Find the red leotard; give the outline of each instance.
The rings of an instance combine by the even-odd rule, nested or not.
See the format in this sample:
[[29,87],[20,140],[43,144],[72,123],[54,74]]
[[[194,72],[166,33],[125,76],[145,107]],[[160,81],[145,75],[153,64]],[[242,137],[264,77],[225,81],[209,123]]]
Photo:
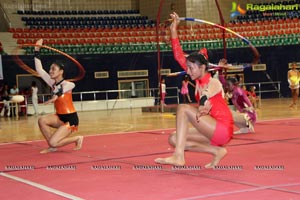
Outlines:
[[[228,107],[226,102],[223,97],[223,92],[221,83],[217,80],[210,77],[212,76],[208,72],[203,78],[196,80],[196,84],[201,88],[205,87],[213,82],[218,81],[216,84],[220,84],[220,91],[216,91],[216,94],[212,96],[209,96],[209,101],[212,106],[211,110],[209,114],[212,117],[216,120],[216,128],[213,135],[211,139],[211,144],[216,146],[220,146],[225,144],[229,142],[232,137],[233,133],[233,120],[231,112]],[[173,39],[172,37],[172,47],[174,56],[177,61],[185,71],[187,71],[186,60],[178,39],[179,38]],[[198,102],[200,98],[201,94],[199,90],[195,90],[195,95]]]

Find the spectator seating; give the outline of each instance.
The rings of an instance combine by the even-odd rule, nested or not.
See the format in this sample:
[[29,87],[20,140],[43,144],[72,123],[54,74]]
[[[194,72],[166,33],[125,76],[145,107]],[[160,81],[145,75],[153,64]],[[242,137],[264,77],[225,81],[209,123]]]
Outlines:
[[24,10],[26,11],[20,10],[18,10],[17,13],[21,15],[113,15],[117,14],[118,15],[135,14],[139,14],[139,10],[83,10],[75,10],[55,11],[57,10],[52,11],[46,10],[36,11]]
[[[153,52],[157,51],[157,39],[161,51],[171,51],[169,40],[169,30],[163,26],[158,28],[159,37],[156,36],[156,29],[153,21],[147,25],[149,21],[147,17],[127,15],[122,15],[122,11],[91,11],[85,14],[79,11],[75,13],[65,11],[63,14],[53,13],[49,16],[45,10],[44,13],[34,17],[29,16],[25,13],[21,14],[23,20],[27,23],[36,20],[29,28],[14,28],[10,29],[18,44],[33,44],[38,38],[43,38],[45,44],[72,54],[126,53],[139,52]],[[289,45],[299,44],[300,26],[299,17],[292,18],[252,21],[232,21],[225,25],[227,27],[249,39],[255,46],[266,46]],[[193,24],[179,26],[179,36],[185,51],[190,51],[205,47],[211,49],[218,49],[223,48],[223,33],[220,29],[204,24]],[[227,44],[227,48],[242,48],[248,46],[233,34],[225,32],[225,36]],[[26,53],[32,55],[32,48],[27,46]],[[43,48],[44,53],[49,54],[55,53]],[[97,15],[102,12],[104,16]],[[134,13],[127,11],[125,14]],[[139,14],[136,10],[134,14]]]
[[136,27],[142,27],[155,26],[154,21],[150,20],[145,16],[140,16],[139,10],[96,10],[88,11],[90,10],[80,11],[71,10],[63,11],[20,11],[20,10],[16,12],[22,16],[21,19],[27,27],[32,29],[37,28],[51,29],[72,28],[113,28]]

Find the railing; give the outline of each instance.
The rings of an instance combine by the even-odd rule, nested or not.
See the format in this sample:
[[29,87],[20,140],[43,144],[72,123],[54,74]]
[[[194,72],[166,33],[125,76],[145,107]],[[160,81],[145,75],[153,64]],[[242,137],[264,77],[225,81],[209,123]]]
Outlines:
[[[159,88],[150,88],[148,89],[135,89],[134,92],[131,90],[115,90],[97,91],[75,92],[73,92],[73,99],[74,103],[79,101],[81,104],[81,111],[83,111],[83,105],[85,101],[105,101],[107,110],[114,110],[115,106],[118,101],[128,102],[128,108],[132,108],[132,102],[144,98],[148,98],[152,97],[154,100],[154,104],[159,104],[160,102]],[[167,87],[166,90],[167,94],[165,98],[167,103],[174,104],[179,104],[179,98],[178,87]],[[51,94],[39,94],[39,100],[44,102],[51,98]],[[27,103],[31,104],[31,100]],[[131,95],[136,93],[136,96]]]
[[[160,101],[159,88],[152,88],[148,89],[135,89],[134,94],[137,94],[137,96],[132,96],[132,90],[117,90],[97,91],[75,92],[73,94],[73,98],[74,102],[81,102],[81,111],[83,111],[83,105],[85,101],[105,101],[106,105],[106,110],[111,110],[115,109],[116,102],[120,100],[124,102],[128,102],[128,108],[132,108],[132,102],[139,99],[153,97],[154,101],[154,104],[159,105]],[[277,92],[280,99],[281,95],[280,94],[281,82],[268,82],[248,83],[242,84],[248,86],[254,86],[257,88],[256,93],[260,96],[259,101],[259,105],[261,105],[261,98],[263,94]],[[167,94],[165,98],[168,104],[179,104],[179,91],[178,87],[167,87],[166,90]],[[39,94],[39,100],[43,100],[41,101],[44,102],[51,98],[51,94]],[[21,107],[26,107],[27,109],[28,104],[32,104],[30,98],[25,95],[25,105],[21,105]],[[264,89],[265,85],[270,85],[271,89]]]
[[[241,85],[250,86],[254,86],[258,89],[255,91],[257,95],[258,93],[259,99],[258,97],[259,103],[259,107],[261,107],[261,104],[262,94],[269,93],[274,93],[274,92],[278,93],[278,98],[282,97],[281,96],[281,82],[277,81],[273,82],[266,82],[250,83],[245,83]],[[266,89],[262,87],[266,85],[268,85],[270,89]]]
[[[122,99],[126,99],[144,97],[154,97],[157,101],[160,97],[159,96],[159,89],[157,88],[151,88],[149,89],[136,89],[135,88],[134,93],[138,95],[132,95],[134,91],[130,90],[115,90],[97,91],[79,92],[75,92],[73,93],[73,97],[75,101],[78,100],[75,96],[79,96],[79,101],[94,100],[103,100]],[[179,103],[178,88],[179,87],[169,87],[167,88],[166,89],[167,93],[172,95],[170,95],[166,96],[166,99],[172,99],[176,98],[176,103]],[[92,94],[92,97],[88,96]]]
[[[277,81],[273,82],[266,82],[250,83],[245,83],[241,85],[250,86],[255,86],[257,89],[256,94],[257,92],[259,96],[262,97],[262,94],[267,93],[274,93],[274,92],[278,93],[278,96],[280,99],[281,95],[281,90],[280,92],[281,86],[281,82]],[[271,85],[269,86],[273,88],[271,89],[263,89],[261,88],[265,85]]]
[[[96,91],[77,92],[73,92],[73,100],[76,101],[89,101],[104,100],[125,99],[133,98],[146,97],[154,97],[155,99],[159,99],[159,88],[151,88],[147,89],[135,89],[134,92],[139,95],[135,96],[132,96],[132,90],[116,90]],[[172,99],[176,98],[176,103],[179,103],[178,87],[167,87],[166,89],[168,96],[166,96],[166,99]],[[51,94],[38,94],[39,98],[43,100],[41,101],[43,102],[47,101],[48,98],[50,98]]]

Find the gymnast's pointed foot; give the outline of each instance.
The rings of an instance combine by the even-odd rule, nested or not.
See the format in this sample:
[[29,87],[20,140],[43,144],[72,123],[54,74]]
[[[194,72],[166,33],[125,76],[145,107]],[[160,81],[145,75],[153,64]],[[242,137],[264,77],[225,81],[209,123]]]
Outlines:
[[83,136],[78,136],[78,140],[76,142],[76,147],[72,150],[80,150],[82,147],[83,140]]
[[57,148],[50,147],[46,149],[44,149],[41,151],[39,152],[42,154],[50,153],[53,152],[57,151]]
[[159,158],[155,159],[155,162],[159,164],[173,165],[176,166],[184,166],[185,164],[185,162],[184,157],[174,155],[166,158]]
[[219,148],[214,155],[214,156],[213,160],[209,163],[205,165],[205,168],[210,169],[208,168],[213,168],[218,165],[220,161],[224,158],[227,153],[227,150],[225,148],[221,147],[219,147]]

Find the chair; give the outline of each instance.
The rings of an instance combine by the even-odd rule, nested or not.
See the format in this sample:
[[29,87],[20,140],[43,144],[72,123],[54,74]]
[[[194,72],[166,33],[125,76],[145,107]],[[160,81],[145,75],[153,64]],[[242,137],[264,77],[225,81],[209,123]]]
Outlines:
[[17,28],[16,27],[15,32],[22,33],[23,31],[23,29],[21,28]]
[[79,43],[78,39],[74,38],[72,39],[71,40],[71,45],[75,45],[79,44]]
[[24,39],[17,39],[17,44],[25,44],[25,43]]
[[121,37],[121,43],[129,43],[129,39],[127,37],[123,37],[122,39]]
[[109,35],[109,37],[117,37],[117,36],[115,32],[110,32]]
[[85,10],[84,13],[86,15],[90,15],[91,13],[91,11],[87,10]]
[[73,15],[77,15],[78,14],[76,10],[72,10],[71,13]]
[[145,43],[151,43],[151,41],[150,37],[142,37],[142,42]]
[[53,38],[59,38],[59,35],[58,34],[54,32],[54,34],[52,31],[52,35],[50,32],[50,37]]
[[109,33],[107,32],[102,32],[102,37],[109,37]]
[[62,39],[56,39],[56,43],[55,44],[59,45],[63,45],[64,44],[64,40]]
[[23,33],[20,35],[24,38],[38,38],[35,36],[38,36],[34,33]]
[[108,40],[105,38],[101,38],[100,40],[102,44],[108,44]]
[[79,44],[86,44],[87,42],[85,38],[81,38],[78,40]]
[[80,46],[78,52],[80,54],[87,54],[88,50],[89,49],[85,46]]
[[79,37],[84,38],[88,38],[88,34],[85,32],[83,32],[83,33],[79,35]]
[[35,40],[31,39],[25,39],[25,43],[28,44],[35,44]]
[[86,40],[86,44],[94,44],[94,40],[91,38],[87,38]]
[[19,33],[13,33],[13,38],[21,38]]
[[65,15],[65,11],[61,10],[60,9],[57,13],[59,14],[57,15]]
[[50,33],[44,33],[43,36],[43,38],[50,38]]
[[101,39],[99,38],[95,38],[94,40],[93,38],[94,44],[98,44],[96,45],[101,44]]
[[136,38],[134,37],[129,37],[128,40],[129,38],[129,43],[136,43]]
[[81,34],[78,32],[74,32],[73,35],[74,38],[81,38]]
[[108,38],[107,41],[109,43],[116,43],[116,42],[115,38]]
[[68,45],[72,44],[71,40],[69,39],[63,39],[62,42],[63,45]]
[[54,39],[49,39],[47,42],[47,44],[51,45],[56,44],[56,40]]

